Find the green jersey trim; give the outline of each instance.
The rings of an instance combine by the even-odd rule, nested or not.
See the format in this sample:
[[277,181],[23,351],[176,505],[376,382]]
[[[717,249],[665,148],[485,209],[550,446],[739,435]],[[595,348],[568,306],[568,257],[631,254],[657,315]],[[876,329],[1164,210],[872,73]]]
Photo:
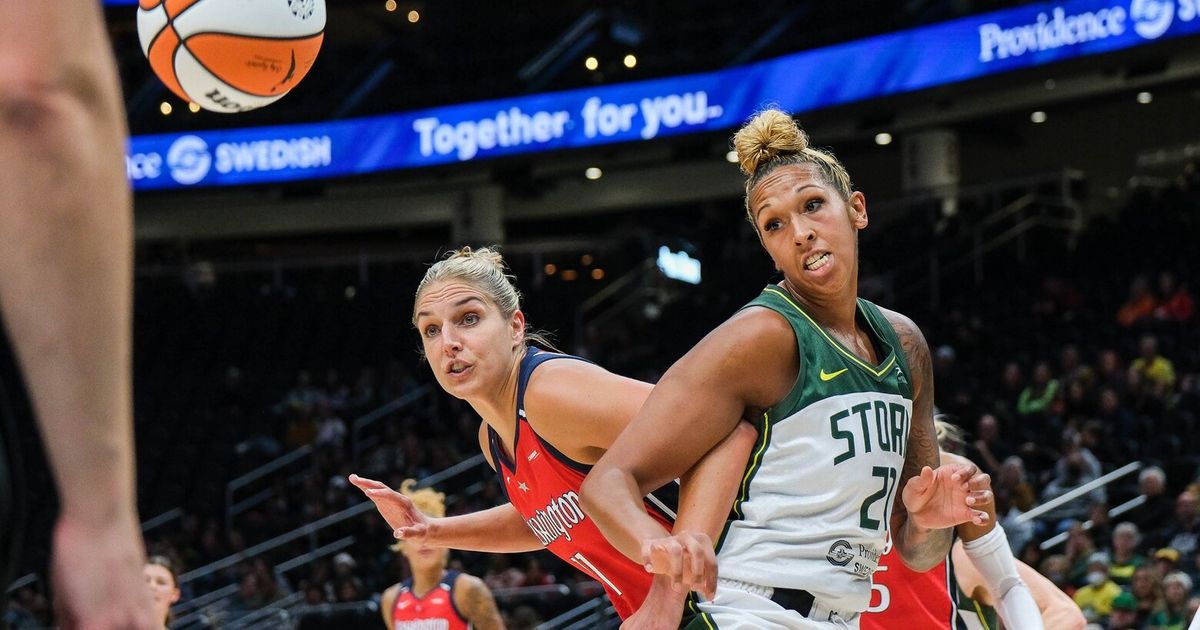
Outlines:
[[[881,378],[889,372],[897,361],[897,352],[895,347],[891,347],[892,351],[886,361],[877,368],[866,362],[858,356],[844,347],[841,343],[833,338],[795,302],[789,294],[775,286],[767,286],[763,290],[775,294],[782,298],[809,322],[812,326],[828,343],[834,349],[848,359],[865,370],[876,378]],[[872,327],[874,335],[881,340],[887,341],[881,331],[874,330],[875,326],[868,320],[868,324]]]
[[742,511],[742,505],[749,500],[750,485],[756,473],[761,469],[762,461],[770,441],[771,430],[772,426],[768,414],[764,413],[759,420],[758,433],[758,439],[753,449],[735,502],[731,510],[733,518],[727,520],[715,547],[715,552],[719,553],[733,522],[742,520],[746,517]]

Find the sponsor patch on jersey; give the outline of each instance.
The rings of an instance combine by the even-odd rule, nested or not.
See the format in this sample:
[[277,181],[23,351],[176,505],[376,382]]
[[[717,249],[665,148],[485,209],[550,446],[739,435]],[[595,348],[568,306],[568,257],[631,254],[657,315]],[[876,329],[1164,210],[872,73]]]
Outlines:
[[827,559],[830,564],[841,567],[845,567],[852,561],[855,556],[852,550],[850,543],[844,540],[837,540],[831,546],[826,556]]

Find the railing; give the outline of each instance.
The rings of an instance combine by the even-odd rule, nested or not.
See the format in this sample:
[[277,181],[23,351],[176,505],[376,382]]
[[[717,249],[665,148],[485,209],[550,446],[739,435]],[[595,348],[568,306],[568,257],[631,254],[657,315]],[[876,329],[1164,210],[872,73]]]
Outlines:
[[[184,584],[211,574],[281,546],[304,536],[313,536],[312,551],[316,552],[315,536],[317,532],[374,509],[374,504],[368,499],[360,503],[260,543],[240,552],[190,571],[179,576],[179,583]],[[419,480],[418,485],[424,486],[436,484],[474,468],[487,461],[481,453],[475,455],[444,470]]]
[[181,507],[177,507],[151,518],[141,523],[141,530],[143,534],[153,529],[184,516],[185,512]]
[[614,629],[620,627],[620,620],[610,602],[606,596],[599,596],[536,626],[536,630],[594,630]]
[[[235,517],[245,511],[263,502],[272,496],[272,489],[266,488],[235,503],[236,492],[274,472],[301,460],[312,457],[314,448],[308,445],[298,448],[258,467],[238,477],[227,484],[225,495],[225,508],[226,527],[232,530]],[[351,442],[353,453],[353,461],[357,462],[362,439],[363,430],[381,418],[414,403],[429,394],[431,388],[426,384],[395,399],[352,421]]]
[[[1020,515],[1015,519],[1019,523],[1027,523],[1036,519],[1060,506],[1140,470],[1144,465],[1140,461],[1130,463],[1069,491]],[[1140,496],[1108,510],[1109,517],[1115,517],[1125,513],[1143,504],[1146,500],[1146,496]],[[1062,532],[1042,542],[1039,546],[1041,550],[1045,551],[1063,543],[1068,538],[1068,532]],[[1085,530],[1089,530],[1094,524],[1089,520],[1082,524]]]

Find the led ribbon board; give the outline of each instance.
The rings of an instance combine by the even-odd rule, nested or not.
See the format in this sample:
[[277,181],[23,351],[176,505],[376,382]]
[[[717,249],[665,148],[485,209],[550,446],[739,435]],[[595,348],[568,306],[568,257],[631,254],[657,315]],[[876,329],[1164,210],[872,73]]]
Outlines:
[[[135,136],[130,142],[126,168],[136,190],[252,184],[361,174],[727,129],[738,126],[766,103],[799,112],[924,89],[1023,68],[1129,48],[1200,32],[1200,0],[1076,0],[1067,2],[1034,4],[797,53],[732,69],[655,80],[446,106],[411,112],[343,121],[175,134]],[[125,0],[108,0],[108,4],[133,4]]]

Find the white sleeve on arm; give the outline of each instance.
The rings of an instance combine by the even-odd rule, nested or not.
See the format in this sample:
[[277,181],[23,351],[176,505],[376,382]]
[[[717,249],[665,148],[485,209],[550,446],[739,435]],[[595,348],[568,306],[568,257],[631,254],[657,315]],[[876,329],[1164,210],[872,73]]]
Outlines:
[[1039,608],[1029,588],[1019,576],[1014,557],[1009,547],[1003,528],[997,524],[990,532],[977,539],[963,542],[963,549],[983,578],[996,603],[995,607],[1005,626],[1013,628],[1041,630],[1044,626]]

